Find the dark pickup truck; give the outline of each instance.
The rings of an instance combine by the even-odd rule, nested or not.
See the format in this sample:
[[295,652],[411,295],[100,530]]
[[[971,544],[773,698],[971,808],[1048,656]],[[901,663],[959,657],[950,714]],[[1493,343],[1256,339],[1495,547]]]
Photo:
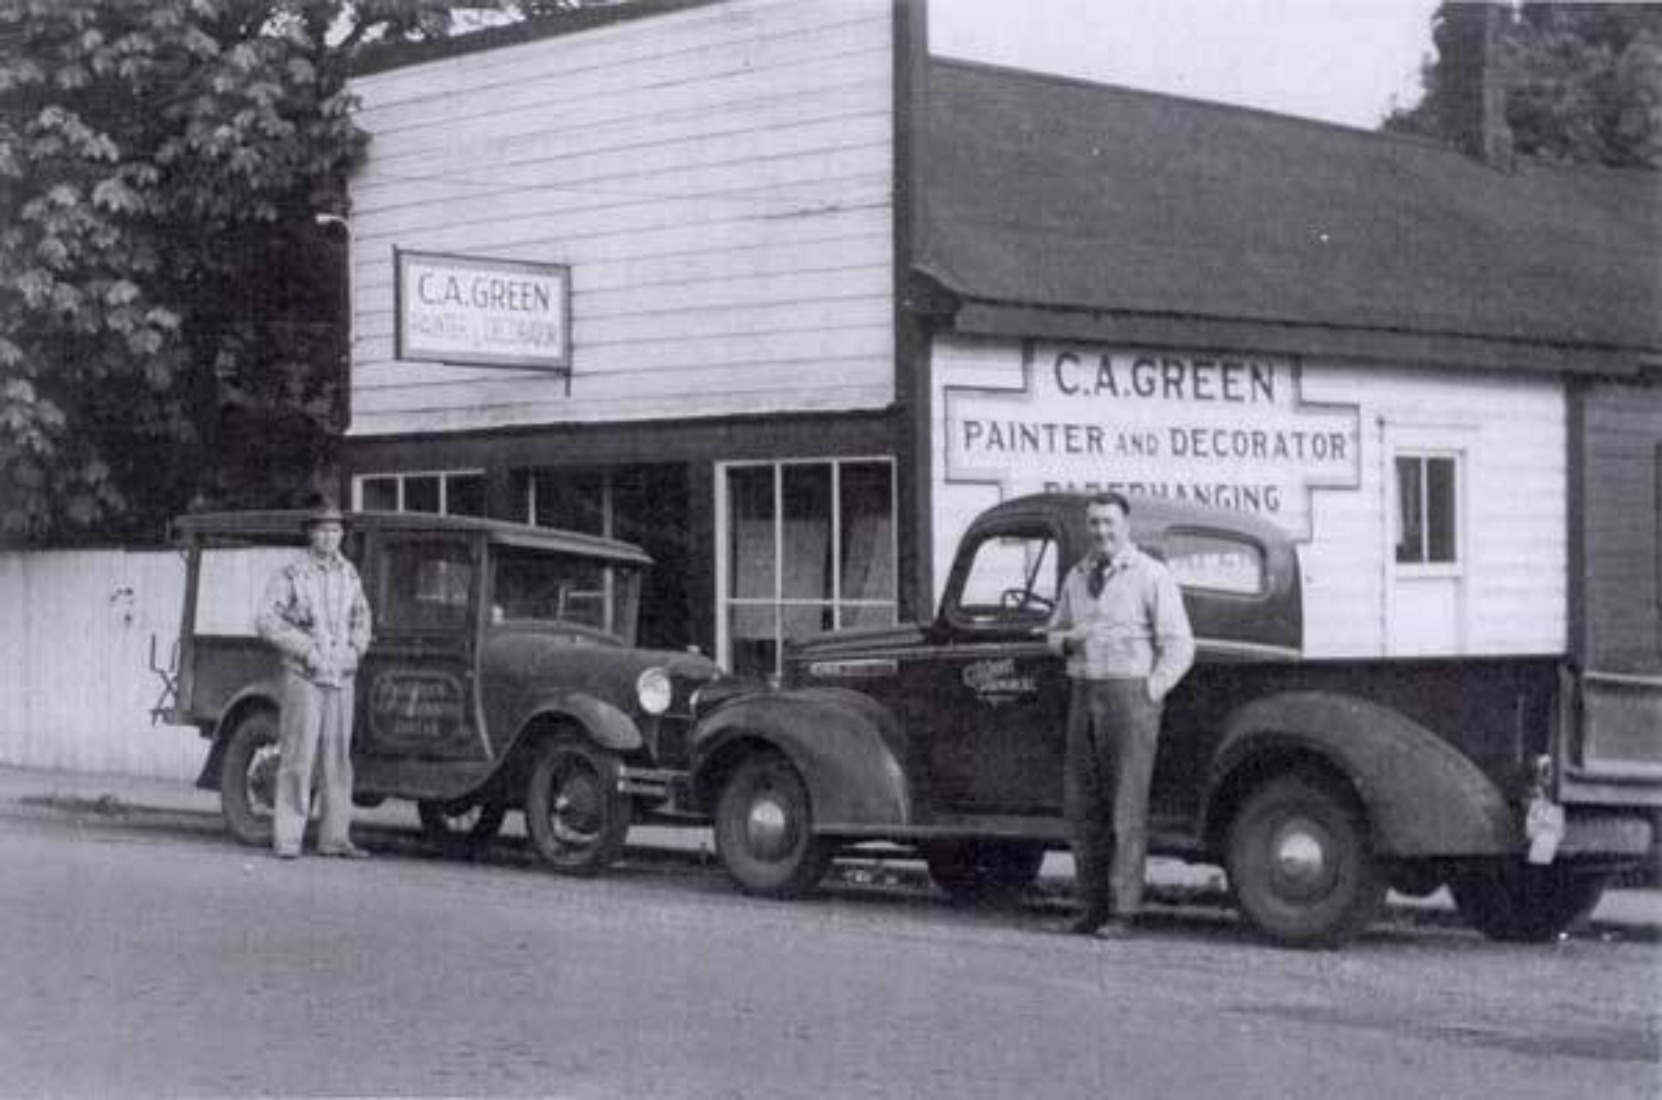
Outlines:
[[[1419,895],[1449,884],[1461,912],[1487,935],[1512,940],[1550,940],[1593,908],[1611,874],[1646,859],[1662,794],[1662,679],[1585,674],[1557,656],[1414,659],[1309,659],[1302,655],[1302,604],[1296,546],[1276,527],[1240,514],[1146,499],[1134,506],[1134,538],[1176,573],[1198,641],[1197,666],[1168,700],[1151,802],[1151,852],[1224,866],[1241,914],[1270,939],[1293,945],[1334,945],[1361,931],[1377,912],[1387,886]],[[1053,494],[1010,500],[979,516],[962,541],[935,620],[926,624],[825,635],[793,649],[782,687],[708,691],[693,734],[693,799],[712,814],[723,863],[746,891],[784,896],[812,889],[836,850],[875,840],[920,850],[941,887],[965,896],[1020,890],[1034,877],[1045,850],[1067,844],[1061,799],[1067,685],[1062,661],[1047,652],[1042,635],[1063,570],[1086,552],[1085,496]]]

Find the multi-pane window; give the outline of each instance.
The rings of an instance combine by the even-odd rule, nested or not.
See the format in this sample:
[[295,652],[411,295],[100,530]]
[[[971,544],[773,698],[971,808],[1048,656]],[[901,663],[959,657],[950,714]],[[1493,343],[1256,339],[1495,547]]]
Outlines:
[[896,558],[892,464],[886,459],[733,464],[723,467],[720,483],[725,512],[722,622],[723,653],[735,673],[765,674],[781,671],[783,643],[829,630],[894,623],[896,612]]
[[481,516],[486,515],[486,479],[481,471],[431,472],[367,475],[356,478],[357,509],[371,511],[414,512],[440,515]]
[[1395,459],[1396,532],[1395,561],[1403,565],[1455,564],[1459,562],[1459,462],[1455,455],[1398,453]]

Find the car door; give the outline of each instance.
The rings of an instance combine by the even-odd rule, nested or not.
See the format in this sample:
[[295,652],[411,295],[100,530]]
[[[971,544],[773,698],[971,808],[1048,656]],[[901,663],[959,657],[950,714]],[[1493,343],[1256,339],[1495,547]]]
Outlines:
[[358,718],[356,748],[365,755],[434,761],[487,759],[488,754],[475,717],[475,640],[479,615],[480,549],[476,540],[468,535],[392,531],[379,534],[370,581],[375,638],[358,677]]
[[943,809],[960,812],[1034,814],[1060,812],[1068,685],[1062,660],[1048,652],[1042,631],[1053,609],[1062,568],[1056,533],[1045,523],[1029,522],[971,533],[950,580],[939,627],[946,644],[937,646],[931,669],[929,702],[936,713],[929,756],[934,798]]

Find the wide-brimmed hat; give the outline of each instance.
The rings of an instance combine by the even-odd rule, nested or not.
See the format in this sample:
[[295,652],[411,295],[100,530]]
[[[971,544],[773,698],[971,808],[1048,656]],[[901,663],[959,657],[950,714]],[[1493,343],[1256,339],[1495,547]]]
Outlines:
[[307,529],[322,523],[344,523],[345,516],[334,499],[323,494],[314,494],[307,499],[306,513],[302,526]]

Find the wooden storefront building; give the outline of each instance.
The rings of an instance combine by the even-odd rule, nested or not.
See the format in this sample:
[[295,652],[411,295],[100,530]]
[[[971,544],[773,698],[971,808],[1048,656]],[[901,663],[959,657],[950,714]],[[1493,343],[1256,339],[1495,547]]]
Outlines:
[[957,537],[974,513],[1003,497],[1053,486],[1113,486],[1261,512],[1303,539],[1308,650],[1314,655],[1563,653],[1615,670],[1662,671],[1662,206],[1655,174],[1529,163],[1494,165],[1451,147],[1254,111],[930,57],[923,4],[873,0],[646,1],[383,53],[354,79],[370,151],[352,186],[354,332],[348,467],[358,506],[477,512],[611,534],[641,543],[659,561],[643,641],[701,646],[738,671],[772,670],[783,638],[928,614]]

